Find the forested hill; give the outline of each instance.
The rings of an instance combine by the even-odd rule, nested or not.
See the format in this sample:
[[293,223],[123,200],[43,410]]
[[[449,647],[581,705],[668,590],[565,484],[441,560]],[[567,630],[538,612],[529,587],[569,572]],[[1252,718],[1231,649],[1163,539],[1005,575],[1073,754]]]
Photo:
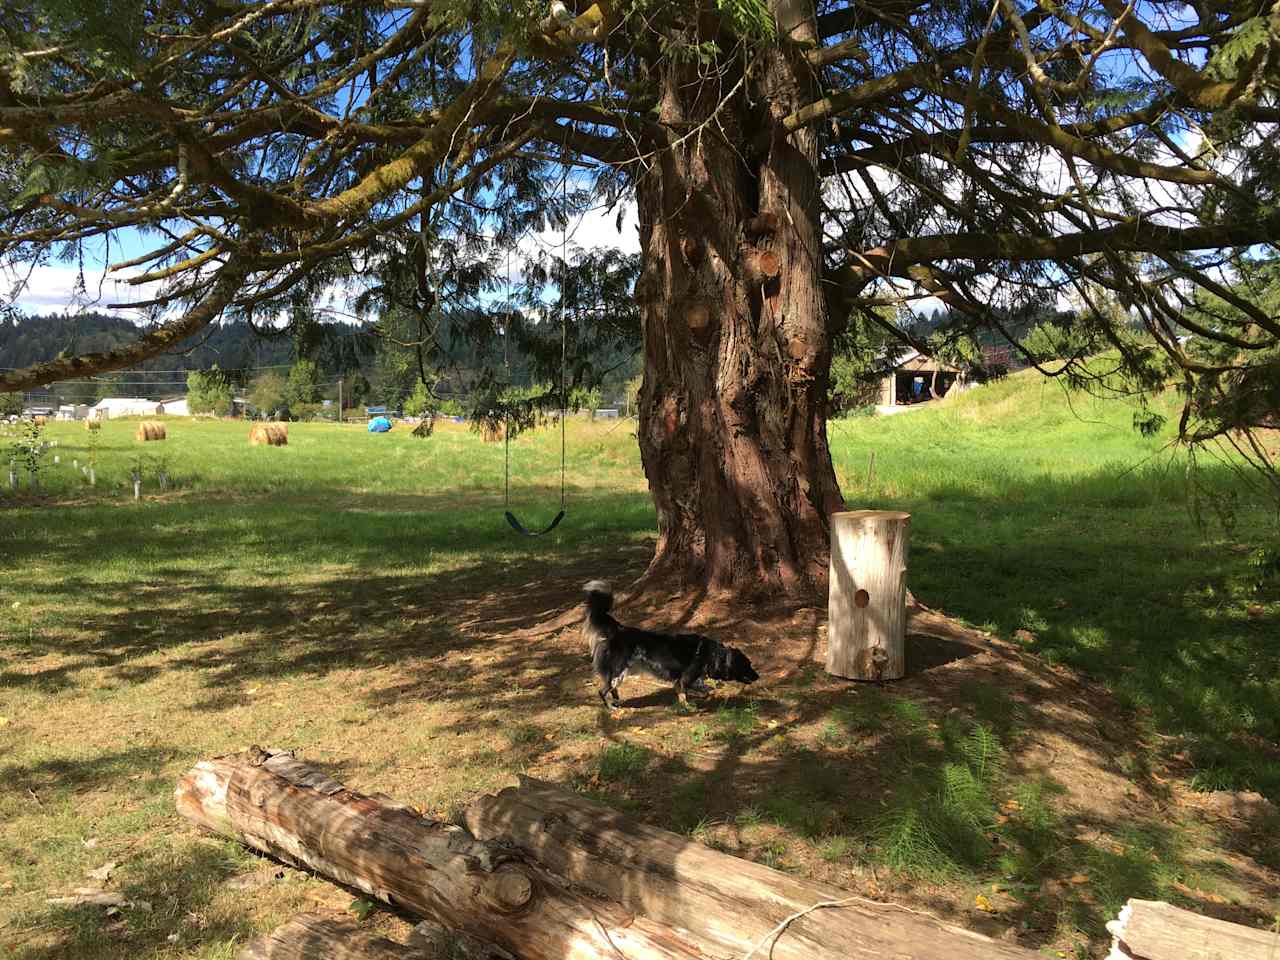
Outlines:
[[[108,350],[136,340],[140,329],[127,319],[100,313],[20,317],[9,324],[0,319],[0,367],[18,368],[55,358],[61,353],[82,353]],[[163,371],[205,369],[215,364],[224,369],[238,369],[290,363],[294,357],[294,345],[290,338],[262,338],[244,322],[227,322],[212,327],[167,353],[140,364],[138,369]]]
[[[121,372],[57,384],[40,394],[39,399],[88,402],[107,396],[170,396],[186,392],[186,371],[206,370],[216,365],[237,388],[247,388],[256,377],[269,369],[284,376],[299,356],[297,335],[265,336],[242,321],[227,321],[208,328],[172,350]],[[320,382],[331,385],[339,376],[347,379],[347,400],[397,405],[412,392],[420,371],[416,350],[375,334],[369,325],[314,321],[305,328],[303,357],[315,363]],[[143,331],[127,319],[101,313],[0,318],[0,368],[21,368],[65,354],[81,354],[103,351],[135,341]],[[444,357],[435,387],[444,395],[464,395],[486,368],[502,368],[515,384],[529,385],[532,374],[528,357],[517,354],[505,358],[500,340],[477,345],[444,316],[437,330]],[[638,373],[634,343],[599,343],[582,358],[603,375],[606,397],[622,396],[625,382]]]

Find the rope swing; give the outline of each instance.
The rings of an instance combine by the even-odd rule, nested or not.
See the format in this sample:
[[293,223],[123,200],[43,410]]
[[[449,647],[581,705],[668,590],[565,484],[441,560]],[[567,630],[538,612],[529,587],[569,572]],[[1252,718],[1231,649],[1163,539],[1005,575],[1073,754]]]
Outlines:
[[[504,405],[504,447],[505,451],[504,490],[505,518],[515,532],[526,537],[538,537],[549,533],[555,529],[565,517],[567,508],[566,489],[567,339],[567,241],[568,224],[566,216],[563,222],[562,233],[561,256],[564,273],[561,285],[561,321],[562,331],[560,385],[561,462],[560,509],[548,526],[541,530],[531,531],[517,518],[511,509],[510,496],[510,466],[511,420],[509,404]],[[507,258],[507,320],[504,332],[504,353],[509,334],[511,318],[511,253],[509,248]],[[567,210],[567,168],[562,185],[562,203]],[[509,357],[507,357],[508,375],[510,375]]]

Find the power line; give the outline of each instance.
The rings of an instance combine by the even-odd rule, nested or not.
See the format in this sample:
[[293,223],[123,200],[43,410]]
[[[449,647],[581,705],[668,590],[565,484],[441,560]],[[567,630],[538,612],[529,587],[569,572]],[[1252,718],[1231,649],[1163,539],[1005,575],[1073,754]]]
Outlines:
[[[148,374],[152,373],[185,374],[193,372],[207,372],[202,368],[188,368],[165,370],[152,370],[144,368],[130,368],[119,372],[126,373]],[[225,372],[230,372],[246,370],[266,370],[292,367],[294,363],[283,363],[283,364],[252,366],[234,366],[226,368]],[[26,369],[25,367],[0,366],[0,370],[12,371]]]

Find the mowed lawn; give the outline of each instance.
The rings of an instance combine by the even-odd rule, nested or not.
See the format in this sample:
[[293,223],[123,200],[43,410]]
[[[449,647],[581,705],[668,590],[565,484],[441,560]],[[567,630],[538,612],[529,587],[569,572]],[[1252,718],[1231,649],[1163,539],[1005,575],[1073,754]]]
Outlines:
[[[829,681],[819,667],[823,611],[747,612],[703,626],[746,647],[767,669],[750,690],[723,690],[686,717],[660,688],[637,681],[621,718],[606,716],[591,693],[585,655],[568,618],[582,580],[603,575],[622,585],[644,570],[655,526],[631,423],[574,421],[569,428],[568,519],[547,538],[517,538],[503,520],[503,448],[451,423],[426,440],[351,426],[291,424],[288,448],[249,448],[245,423],[169,420],[166,442],[136,444],[131,423],[108,423],[94,443],[79,424],[51,424],[39,498],[0,499],[0,950],[14,957],[231,957],[245,939],[315,905],[344,909],[353,897],[322,880],[256,859],[232,843],[201,836],[173,813],[172,785],[195,760],[257,744],[290,747],[366,792],[382,791],[439,816],[527,770],[738,854],[948,915],[949,919],[1069,955],[1099,951],[1105,920],[1127,896],[1161,897],[1254,924],[1276,919],[1280,851],[1270,826],[1222,824],[1195,815],[1195,790],[1252,788],[1280,801],[1280,677],[1277,670],[1280,599],[1252,561],[1276,536],[1275,517],[1218,469],[1201,481],[1236,494],[1232,529],[1192,522],[1184,459],[1130,430],[1131,407],[1099,404],[1023,375],[922,411],[832,425],[833,454],[848,503],[912,511],[911,586],[920,599],[1010,641],[1003,653],[958,658],[884,690]],[[560,505],[559,431],[543,430],[512,443],[512,507],[529,527],[546,524]],[[46,900],[85,886],[104,886],[145,904],[109,917],[98,907],[49,905]],[[96,487],[69,464],[95,458]],[[144,500],[132,501],[132,470],[143,474]],[[664,598],[645,598],[645,611],[661,619]],[[394,931],[399,920],[383,913],[369,921]],[[86,875],[115,863],[106,881]]]

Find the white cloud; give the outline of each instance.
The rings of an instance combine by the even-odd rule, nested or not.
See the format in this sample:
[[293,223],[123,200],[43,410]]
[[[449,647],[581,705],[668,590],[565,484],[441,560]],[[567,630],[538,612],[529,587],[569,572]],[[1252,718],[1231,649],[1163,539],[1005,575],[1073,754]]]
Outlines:
[[626,253],[636,253],[640,251],[637,210],[633,202],[622,201],[623,213],[620,232],[618,228],[618,209],[594,208],[569,225],[567,231],[552,229],[533,234],[526,238],[518,245],[517,256],[521,262],[542,249],[559,255],[562,240],[566,238],[569,246],[587,249],[598,247],[615,247]]
[[91,262],[85,262],[83,271],[73,265],[43,265],[32,268],[23,264],[0,264],[0,289],[6,298],[12,297],[19,308],[30,315],[95,310],[125,316],[137,315],[138,311],[126,309],[107,310],[107,304],[139,302],[153,296],[158,284],[130,286],[115,276],[107,276],[102,265]]

